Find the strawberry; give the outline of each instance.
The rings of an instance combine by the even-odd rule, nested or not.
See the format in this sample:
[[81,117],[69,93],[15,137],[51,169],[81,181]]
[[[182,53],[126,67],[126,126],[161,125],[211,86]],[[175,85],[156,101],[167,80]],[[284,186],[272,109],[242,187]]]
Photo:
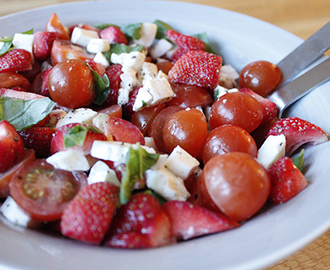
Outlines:
[[38,31],[34,33],[33,52],[34,56],[36,60],[43,60],[47,58],[50,54],[53,41],[58,37],[58,34],[55,32]]
[[23,49],[12,49],[5,54],[1,56],[0,57],[0,72],[11,71],[17,72],[29,70],[32,70],[32,57],[31,53]]
[[250,95],[260,102],[263,107],[263,119],[261,123],[261,125],[265,124],[273,120],[277,115],[277,108],[275,103],[268,99],[263,97],[255,92],[251,89],[247,88],[242,88],[238,90],[240,91]]
[[280,159],[271,166],[268,170],[269,175],[271,180],[271,189],[270,193],[269,198],[274,204],[279,204],[287,202],[289,200],[305,189],[308,183],[304,175],[300,171],[294,164],[290,158],[285,156]]
[[119,188],[116,186],[108,182],[99,182],[88,185],[81,189],[68,205],[63,212],[60,225],[62,234],[67,237],[84,242],[97,245],[101,243],[109,228],[119,201]]
[[212,211],[197,205],[193,205],[193,204],[189,202],[179,201],[170,201],[163,204],[162,206],[170,218],[172,225],[172,232],[175,237],[179,240],[185,240],[204,235],[210,234],[227,230],[235,228],[239,226],[239,223],[220,213],[212,212]]
[[107,39],[109,42],[109,44],[115,43],[119,43],[127,45],[128,44],[127,39],[125,35],[118,27],[114,26],[109,26],[101,31],[100,33],[100,37],[103,39]]
[[190,51],[184,55],[177,61],[169,72],[168,77],[169,82],[174,83],[185,83],[191,85],[195,85],[212,89],[214,89],[218,84],[220,76],[220,72],[222,61],[221,57],[207,52],[201,51]]
[[51,146],[50,150],[52,154],[61,151],[63,151],[70,147],[73,147],[78,150],[82,150],[86,155],[90,153],[90,150],[94,141],[97,140],[101,140],[105,141],[107,138],[101,131],[92,125],[75,123],[72,123],[59,127],[56,131],[51,141]]
[[117,102],[121,80],[120,76],[123,72],[122,71],[122,66],[119,64],[114,64],[107,68],[106,73],[109,79],[111,92],[110,93],[108,98],[106,102],[106,105],[112,105],[117,104]]
[[[156,247],[166,245],[172,243],[173,239],[170,232],[171,226],[169,218],[158,202],[156,198],[149,194],[141,193],[132,195],[128,203],[119,208],[110,228],[108,238],[106,236],[105,245],[109,247],[136,248]],[[140,239],[136,238],[140,236]]]
[[0,123],[0,173],[1,173],[7,170],[23,155],[24,149],[24,145],[23,141],[17,132],[14,126],[7,121],[3,119]]
[[302,145],[306,143],[311,143],[312,145],[316,145],[324,142],[329,140],[329,135],[323,130],[319,127],[307,121],[297,117],[290,117],[277,120],[267,133],[267,137],[271,135],[277,135],[284,134],[286,138],[286,154],[290,156],[290,155]]
[[34,126],[23,130],[21,130],[18,132],[21,137],[23,140],[25,148],[35,150],[35,153],[36,157],[40,158],[44,158],[48,156],[49,156],[50,152],[51,141],[56,131],[56,128],[50,127],[46,127]]
[[45,70],[44,70],[37,75],[32,84],[32,92],[39,94],[46,97],[50,97],[48,86],[48,76],[52,68],[50,68]]
[[93,71],[95,71],[101,78],[105,73],[105,68],[102,64],[98,63],[93,60],[89,59],[85,60],[85,61],[90,67]]

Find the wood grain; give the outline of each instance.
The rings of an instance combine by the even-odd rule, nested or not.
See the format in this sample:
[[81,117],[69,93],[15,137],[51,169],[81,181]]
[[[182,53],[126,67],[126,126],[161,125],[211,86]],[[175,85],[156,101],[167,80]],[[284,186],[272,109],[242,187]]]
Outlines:
[[[304,39],[308,38],[313,33],[327,23],[330,19],[330,1],[326,0],[233,0],[191,0],[187,1],[183,0],[183,2],[188,2],[208,5],[226,9],[252,16],[280,27]],[[270,270],[303,269],[330,269],[330,230],[323,235],[300,251],[299,251],[282,261],[267,269]],[[70,1],[60,0],[0,0],[0,16],[37,7],[67,2]],[[328,50],[327,54],[330,55]]]

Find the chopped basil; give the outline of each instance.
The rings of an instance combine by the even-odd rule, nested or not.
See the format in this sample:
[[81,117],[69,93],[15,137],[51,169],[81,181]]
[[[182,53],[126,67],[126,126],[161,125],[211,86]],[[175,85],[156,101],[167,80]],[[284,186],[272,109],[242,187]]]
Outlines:
[[94,26],[100,30],[102,30],[109,27],[114,26],[119,28],[120,30],[120,27],[114,24],[105,23],[101,24],[99,24]]
[[139,45],[129,46],[128,46],[124,44],[114,43],[115,44],[111,44],[111,47],[109,51],[103,53],[104,55],[107,59],[109,62],[111,59],[111,54],[113,53],[118,54],[125,53],[129,53],[134,51],[138,51],[141,52],[144,50],[144,46]]
[[161,39],[166,38],[165,33],[167,30],[172,29],[174,29],[171,26],[164,22],[159,20],[157,20],[153,22],[157,25],[157,30],[156,39]]
[[209,52],[210,53],[217,54],[212,50],[209,39],[206,33],[207,32],[204,32],[199,34],[193,35],[193,36],[201,40],[205,43],[206,46],[205,51]]
[[142,23],[135,23],[133,24],[128,24],[124,25],[121,29],[124,34],[134,39],[135,40],[137,40],[141,38],[141,31]]
[[91,65],[88,65],[91,70],[93,74],[96,85],[96,96],[93,102],[94,103],[98,105],[102,105],[107,99],[110,93],[110,82],[108,77],[105,73],[102,77],[89,66]]
[[69,129],[67,134],[63,135],[63,139],[65,148],[69,148],[78,145],[76,146],[81,146],[84,144],[88,131],[91,130],[98,133],[102,132],[95,128],[90,126],[76,125],[75,126]]
[[301,171],[302,171],[304,164],[304,154],[305,150],[303,148],[298,155],[293,157],[292,156],[292,160],[295,166]]

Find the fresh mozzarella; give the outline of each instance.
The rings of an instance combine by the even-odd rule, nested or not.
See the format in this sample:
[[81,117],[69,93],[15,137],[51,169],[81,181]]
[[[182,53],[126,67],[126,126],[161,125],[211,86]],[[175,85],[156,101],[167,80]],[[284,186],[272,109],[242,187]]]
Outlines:
[[113,53],[111,55],[111,62],[115,64],[119,64],[123,66],[124,67],[129,67],[133,69],[137,72],[140,70],[145,60],[146,56],[146,55],[142,53],[137,51],[132,51],[134,52],[117,54]]
[[155,64],[148,62],[144,62],[141,68],[141,69],[137,74],[138,78],[142,85],[144,85],[145,84],[147,80],[156,78],[158,73],[158,68]]
[[90,165],[87,159],[82,151],[71,149],[67,149],[69,150],[58,152],[50,156],[45,161],[52,165],[56,168],[69,171],[87,171],[90,169]]
[[14,48],[25,49],[23,50],[29,51],[33,56],[33,47],[34,35],[32,34],[28,34],[16,33],[13,38],[12,45],[13,43]]
[[165,39],[160,39],[149,51],[150,54],[153,59],[156,59],[164,55],[170,50],[173,48],[173,44],[168,41]]
[[71,43],[72,42],[81,46],[86,47],[92,38],[99,38],[99,36],[97,32],[92,30],[87,30],[79,27],[75,27],[72,33],[71,39]]
[[88,52],[92,53],[105,52],[109,50],[110,50],[110,45],[108,41],[109,40],[97,38],[91,38],[88,43],[86,48]]
[[109,182],[119,187],[120,183],[116,175],[116,172],[112,169],[105,163],[102,161],[97,161],[93,166],[90,171],[88,178],[87,177],[88,184],[90,184],[98,182]]
[[93,119],[97,116],[97,112],[91,109],[87,108],[79,108],[68,112],[63,118],[59,119],[56,125],[56,128],[58,128],[64,125],[66,125],[72,123],[91,124],[93,123]]
[[94,57],[93,60],[93,61],[102,65],[106,68],[108,68],[110,65],[109,61],[107,59],[102,52],[97,52]]
[[228,93],[238,92],[239,90],[235,88],[228,89],[228,88],[218,85],[214,90],[214,98],[215,100],[224,95]]
[[233,88],[237,86],[236,80],[239,78],[239,74],[238,73],[232,66],[227,64],[228,65],[223,65],[220,70],[219,86],[220,85],[229,89]]
[[135,43],[143,46],[147,48],[149,48],[153,43],[155,39],[157,32],[157,25],[153,23],[151,23],[145,22],[147,23],[142,23],[141,29],[140,34],[141,32],[141,36],[139,39],[135,40]]

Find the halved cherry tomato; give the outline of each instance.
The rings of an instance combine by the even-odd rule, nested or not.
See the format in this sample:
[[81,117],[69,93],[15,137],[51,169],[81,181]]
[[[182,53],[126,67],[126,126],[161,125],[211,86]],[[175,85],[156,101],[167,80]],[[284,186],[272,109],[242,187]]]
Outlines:
[[41,221],[54,221],[60,219],[61,216],[64,209],[80,189],[87,184],[87,175],[83,172],[72,172],[56,169],[50,164],[43,159],[36,159],[36,160],[25,163],[13,176],[9,184],[10,194],[18,205],[25,211],[30,214],[33,219]]
[[31,84],[27,78],[20,74],[15,72],[4,72],[0,73],[0,88],[9,88],[20,87],[26,91],[30,91],[31,87]]
[[92,103],[96,95],[96,87],[93,74],[89,67],[83,61],[75,59],[71,59],[64,62],[59,63],[53,67],[48,76],[48,83],[49,93],[52,99],[60,105],[69,108],[73,108],[86,107]]
[[201,201],[203,205],[216,211],[220,211],[229,217],[237,221],[243,221],[250,218],[260,210],[267,200],[270,192],[271,183],[266,169],[261,165],[249,154],[238,152],[231,152],[223,155],[213,157],[205,164],[200,180],[200,187]]
[[123,114],[122,110],[122,106],[121,106],[117,104],[113,104],[115,105],[111,105],[102,109],[98,110],[98,113],[103,113],[109,115],[107,116],[112,116],[122,118]]
[[168,61],[164,61],[163,62],[159,62],[156,64],[159,71],[160,70],[167,75],[168,75],[168,73],[173,66],[174,64],[172,62]]
[[62,24],[58,17],[56,13],[53,13],[46,23],[46,26],[45,31],[50,32],[54,32],[58,33],[58,38],[64,40],[70,40],[69,34],[68,33]]

